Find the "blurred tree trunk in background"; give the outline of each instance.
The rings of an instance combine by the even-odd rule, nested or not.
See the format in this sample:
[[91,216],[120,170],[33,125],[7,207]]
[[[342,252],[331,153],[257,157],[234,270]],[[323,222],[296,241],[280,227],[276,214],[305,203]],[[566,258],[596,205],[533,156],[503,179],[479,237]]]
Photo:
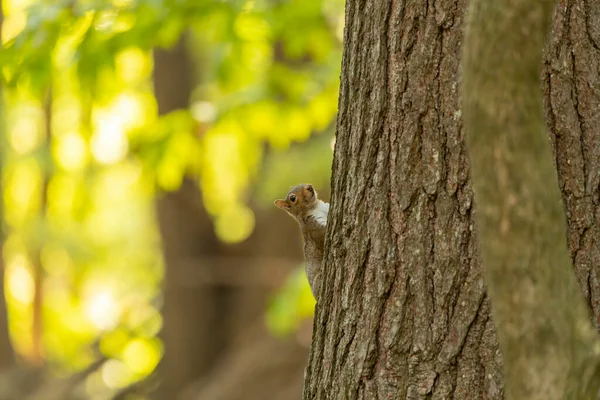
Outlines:
[[[8,317],[5,294],[4,273],[4,260],[0,253],[0,369],[4,369],[11,366],[15,363],[15,358],[14,353],[10,339],[8,323]],[[3,137],[1,141],[4,142],[5,128],[4,109],[3,111],[4,103],[2,89],[0,86],[0,122],[2,125],[0,128],[0,133]],[[3,18],[3,9],[2,0],[0,0],[0,33],[2,32]],[[5,238],[3,223],[0,227],[0,250]],[[2,216],[4,209],[3,204],[0,204],[0,216]],[[3,152],[0,152],[0,167],[2,164]]]
[[[237,245],[224,245],[215,235],[213,225],[202,204],[201,189],[191,180],[185,180],[180,189],[174,192],[161,194],[156,204],[158,222],[163,244],[165,271],[162,339],[165,345],[164,356],[159,367],[161,385],[157,393],[157,399],[175,398],[189,387],[186,395],[195,398],[208,389],[212,399],[257,399],[268,398],[280,389],[289,392],[291,387],[300,388],[308,348],[298,344],[294,338],[282,341],[270,338],[270,334],[263,327],[262,315],[265,311],[267,296],[301,260],[300,238],[296,225],[287,221],[287,217],[274,209],[269,212],[258,212],[256,216],[257,227],[249,239]],[[184,36],[177,46],[168,51],[156,49],[154,53],[154,86],[160,115],[188,107],[191,90],[195,87],[193,66]],[[228,391],[233,380],[243,384],[245,389],[238,397]],[[257,363],[270,351],[275,361],[262,366]],[[246,351],[257,345],[264,350],[261,357],[256,358],[256,352]],[[292,397],[275,395],[278,399],[285,400]],[[243,338],[244,346],[237,345],[239,338]],[[254,368],[239,368],[243,365],[254,365]]]
[[[225,300],[228,289],[217,286],[205,286],[185,285],[183,277],[189,270],[189,264],[205,264],[205,260],[219,255],[219,245],[210,221],[203,208],[199,191],[191,182],[186,180],[180,189],[171,193],[164,193],[157,201],[157,215],[162,238],[165,262],[165,273],[162,338],[165,345],[165,353],[160,365],[161,383],[159,398],[169,398],[208,370],[211,364],[225,345],[226,335],[223,316],[227,315],[228,306]],[[171,50],[156,49],[154,53],[154,83],[159,113],[163,115],[176,110],[188,108],[191,91],[194,86],[192,67],[183,36],[180,42]]]
[[[450,398],[503,399],[502,363],[482,277],[472,216],[472,195],[459,100],[459,67],[466,0],[455,2],[386,2],[347,0],[346,21],[337,132],[332,181],[332,209],[328,227],[324,282],[317,307],[311,352],[305,382],[303,399]],[[562,2],[556,9],[552,35],[546,51],[545,80],[546,115],[556,152],[556,160],[569,223],[569,245],[579,281],[596,318],[600,317],[600,165],[600,39],[600,5],[584,0]]]
[[[600,341],[576,279],[566,241],[567,234],[565,212],[558,184],[554,159],[546,127],[539,70],[541,66],[546,39],[549,33],[555,2],[532,2],[520,0],[501,0],[490,3],[485,0],[471,0],[468,13],[461,72],[462,80],[461,92],[464,124],[475,198],[475,217],[488,294],[492,304],[492,313],[504,365],[506,399],[591,399],[598,396],[600,387]],[[514,28],[527,26],[527,30]]]
[[[43,334],[44,330],[43,317],[44,289],[45,272],[42,262],[42,252],[43,242],[36,242],[30,250],[31,256],[34,287],[34,295],[32,305],[32,344],[30,357],[29,361],[36,366],[40,366],[44,364]],[[47,223],[46,218],[46,214],[48,201],[48,187],[52,173],[51,143],[52,145],[52,102],[51,89],[49,88],[45,100],[44,98],[45,129],[43,145],[47,152],[48,156],[42,160],[41,173],[40,202],[38,216],[43,223]]]

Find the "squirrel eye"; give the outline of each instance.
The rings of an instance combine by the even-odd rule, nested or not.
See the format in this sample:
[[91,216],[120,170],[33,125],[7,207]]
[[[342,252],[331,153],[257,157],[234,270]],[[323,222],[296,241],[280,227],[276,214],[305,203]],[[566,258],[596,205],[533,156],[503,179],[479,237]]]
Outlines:
[[296,198],[296,197],[293,193],[289,198],[291,202],[295,202]]

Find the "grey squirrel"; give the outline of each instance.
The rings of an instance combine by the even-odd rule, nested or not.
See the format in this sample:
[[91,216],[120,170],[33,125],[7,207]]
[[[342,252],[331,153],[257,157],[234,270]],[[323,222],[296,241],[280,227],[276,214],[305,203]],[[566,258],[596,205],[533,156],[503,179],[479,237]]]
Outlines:
[[317,193],[311,184],[300,184],[290,188],[289,192],[284,199],[275,200],[274,204],[279,208],[287,212],[298,222],[304,242],[304,252],[306,260],[306,272],[313,296],[318,300],[317,298],[321,281],[321,266],[323,257],[325,233],[328,213],[330,205],[317,198]]

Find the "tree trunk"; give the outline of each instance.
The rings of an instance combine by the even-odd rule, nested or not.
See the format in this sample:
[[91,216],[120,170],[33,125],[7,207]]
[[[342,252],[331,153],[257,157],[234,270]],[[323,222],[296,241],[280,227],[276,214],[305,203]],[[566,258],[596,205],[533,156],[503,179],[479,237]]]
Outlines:
[[[34,293],[32,305],[32,325],[31,329],[32,345],[29,361],[32,365],[39,367],[45,363],[44,346],[43,340],[44,332],[44,291],[45,271],[42,262],[42,243],[37,242],[30,250],[32,262],[32,268],[34,284]],[[42,169],[39,218],[47,222],[48,192],[48,188],[52,172],[50,165],[44,165]],[[52,92],[50,87],[44,100],[45,130],[43,145],[50,149],[52,145]]]
[[[174,192],[161,194],[156,203],[157,217],[163,244],[165,264],[165,274],[162,339],[166,348],[160,366],[161,384],[155,397],[159,399],[176,398],[180,395],[203,391],[208,384],[204,378],[215,376],[214,367],[222,364],[222,355],[227,353],[232,365],[239,365],[240,360],[247,360],[246,352],[232,345],[238,336],[246,336],[249,324],[255,324],[263,312],[269,291],[280,286],[287,273],[298,265],[302,257],[299,240],[289,240],[298,235],[297,225],[288,221],[286,217],[273,208],[267,212],[256,212],[256,230],[244,243],[228,246],[220,242],[214,232],[213,224],[202,203],[201,189],[190,179],[185,179],[181,188]],[[155,91],[160,115],[188,107],[190,95],[194,86],[191,63],[184,37],[171,51],[158,50],[154,52],[155,71],[154,76]],[[287,356],[287,363],[272,364],[279,374],[277,379],[269,375],[270,369],[252,369],[244,376],[239,368],[234,379],[245,382],[246,391],[241,396],[257,393],[258,398],[269,397],[273,386],[299,385],[302,377],[296,373],[305,363],[306,353],[293,340],[281,341],[254,335],[254,343]],[[271,386],[259,384],[263,379],[271,379]],[[296,375],[297,380],[293,383],[287,377]]]
[[[163,315],[164,323],[161,335],[165,345],[165,353],[160,365],[161,383],[157,398],[170,398],[207,371],[218,353],[224,346],[219,315],[226,311],[220,301],[219,287],[213,286],[197,287],[193,285],[178,284],[189,270],[189,265],[197,262],[208,255],[215,255],[218,250],[218,241],[214,234],[211,223],[201,206],[200,195],[196,188],[190,181],[186,180],[180,189],[175,192],[162,194],[157,201],[157,216],[162,239],[165,259],[165,281]],[[154,53],[155,70],[154,75],[154,82],[159,114],[163,115],[176,110],[187,108],[193,84],[191,60],[187,52],[185,37],[170,51],[157,49]]]
[[[483,280],[472,214],[472,193],[459,98],[459,65],[467,0],[432,2],[378,2],[370,0],[348,0],[336,143],[333,166],[332,197],[324,261],[324,281],[316,311],[311,352],[305,380],[304,399],[444,399],[503,399],[504,393],[502,362]],[[593,58],[598,63],[598,53],[592,42],[593,36],[580,33],[600,27],[600,15],[588,1],[566,1],[568,22],[556,17],[552,42],[566,56]],[[579,168],[559,168],[561,187],[572,179],[587,184],[580,194],[598,209],[597,169],[590,171],[600,160],[600,146],[584,145],[585,136],[574,134],[557,151],[557,160],[569,160],[569,152],[579,154]],[[589,142],[597,143],[600,126],[596,109],[600,93],[585,85],[598,79],[598,70],[585,63],[586,76],[572,79],[564,88],[551,87],[557,97],[569,104],[571,85],[583,78],[578,104],[585,104],[586,114],[575,112],[569,121],[562,119],[563,129],[578,132],[586,125]],[[588,277],[597,276],[591,260],[599,253],[600,234],[580,225],[575,231],[588,237],[585,243],[578,242],[573,257],[581,259]],[[577,209],[576,202],[566,202],[572,230],[574,214],[593,225],[589,213]],[[561,26],[578,27],[578,42],[561,37]],[[600,297],[600,285],[592,278],[580,281],[595,287],[587,291]],[[548,53],[548,66],[561,62],[550,46]],[[575,150],[578,146],[586,147],[586,157]],[[574,179],[585,171],[590,177]]]
[[568,224],[567,229],[568,245],[578,280],[597,324],[600,329],[600,96],[600,2],[588,0],[572,1],[560,1],[555,8],[552,30],[552,34],[546,44],[543,69],[543,87],[546,110],[546,120],[555,152],[555,165],[558,170],[558,179],[567,213]]
[[531,2],[527,0],[499,0],[489,3],[479,0],[472,0],[466,32],[463,72],[464,115],[476,202],[478,231],[480,235],[487,287],[493,306],[493,314],[504,362],[507,399],[591,399],[597,395],[600,382],[600,343],[592,326],[575,277],[566,244],[566,222],[544,119],[539,74],[544,44],[551,21],[553,2]]

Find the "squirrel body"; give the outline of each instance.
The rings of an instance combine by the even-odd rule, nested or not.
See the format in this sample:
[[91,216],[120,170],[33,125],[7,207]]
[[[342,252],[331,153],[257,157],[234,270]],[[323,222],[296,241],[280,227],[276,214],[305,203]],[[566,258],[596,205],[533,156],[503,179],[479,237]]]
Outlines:
[[304,253],[306,261],[306,272],[313,296],[317,299],[321,282],[321,266],[323,258],[325,235],[329,204],[319,199],[315,190],[311,184],[301,184],[291,187],[285,199],[280,199],[275,201],[275,205],[292,216],[299,224],[304,244]]

